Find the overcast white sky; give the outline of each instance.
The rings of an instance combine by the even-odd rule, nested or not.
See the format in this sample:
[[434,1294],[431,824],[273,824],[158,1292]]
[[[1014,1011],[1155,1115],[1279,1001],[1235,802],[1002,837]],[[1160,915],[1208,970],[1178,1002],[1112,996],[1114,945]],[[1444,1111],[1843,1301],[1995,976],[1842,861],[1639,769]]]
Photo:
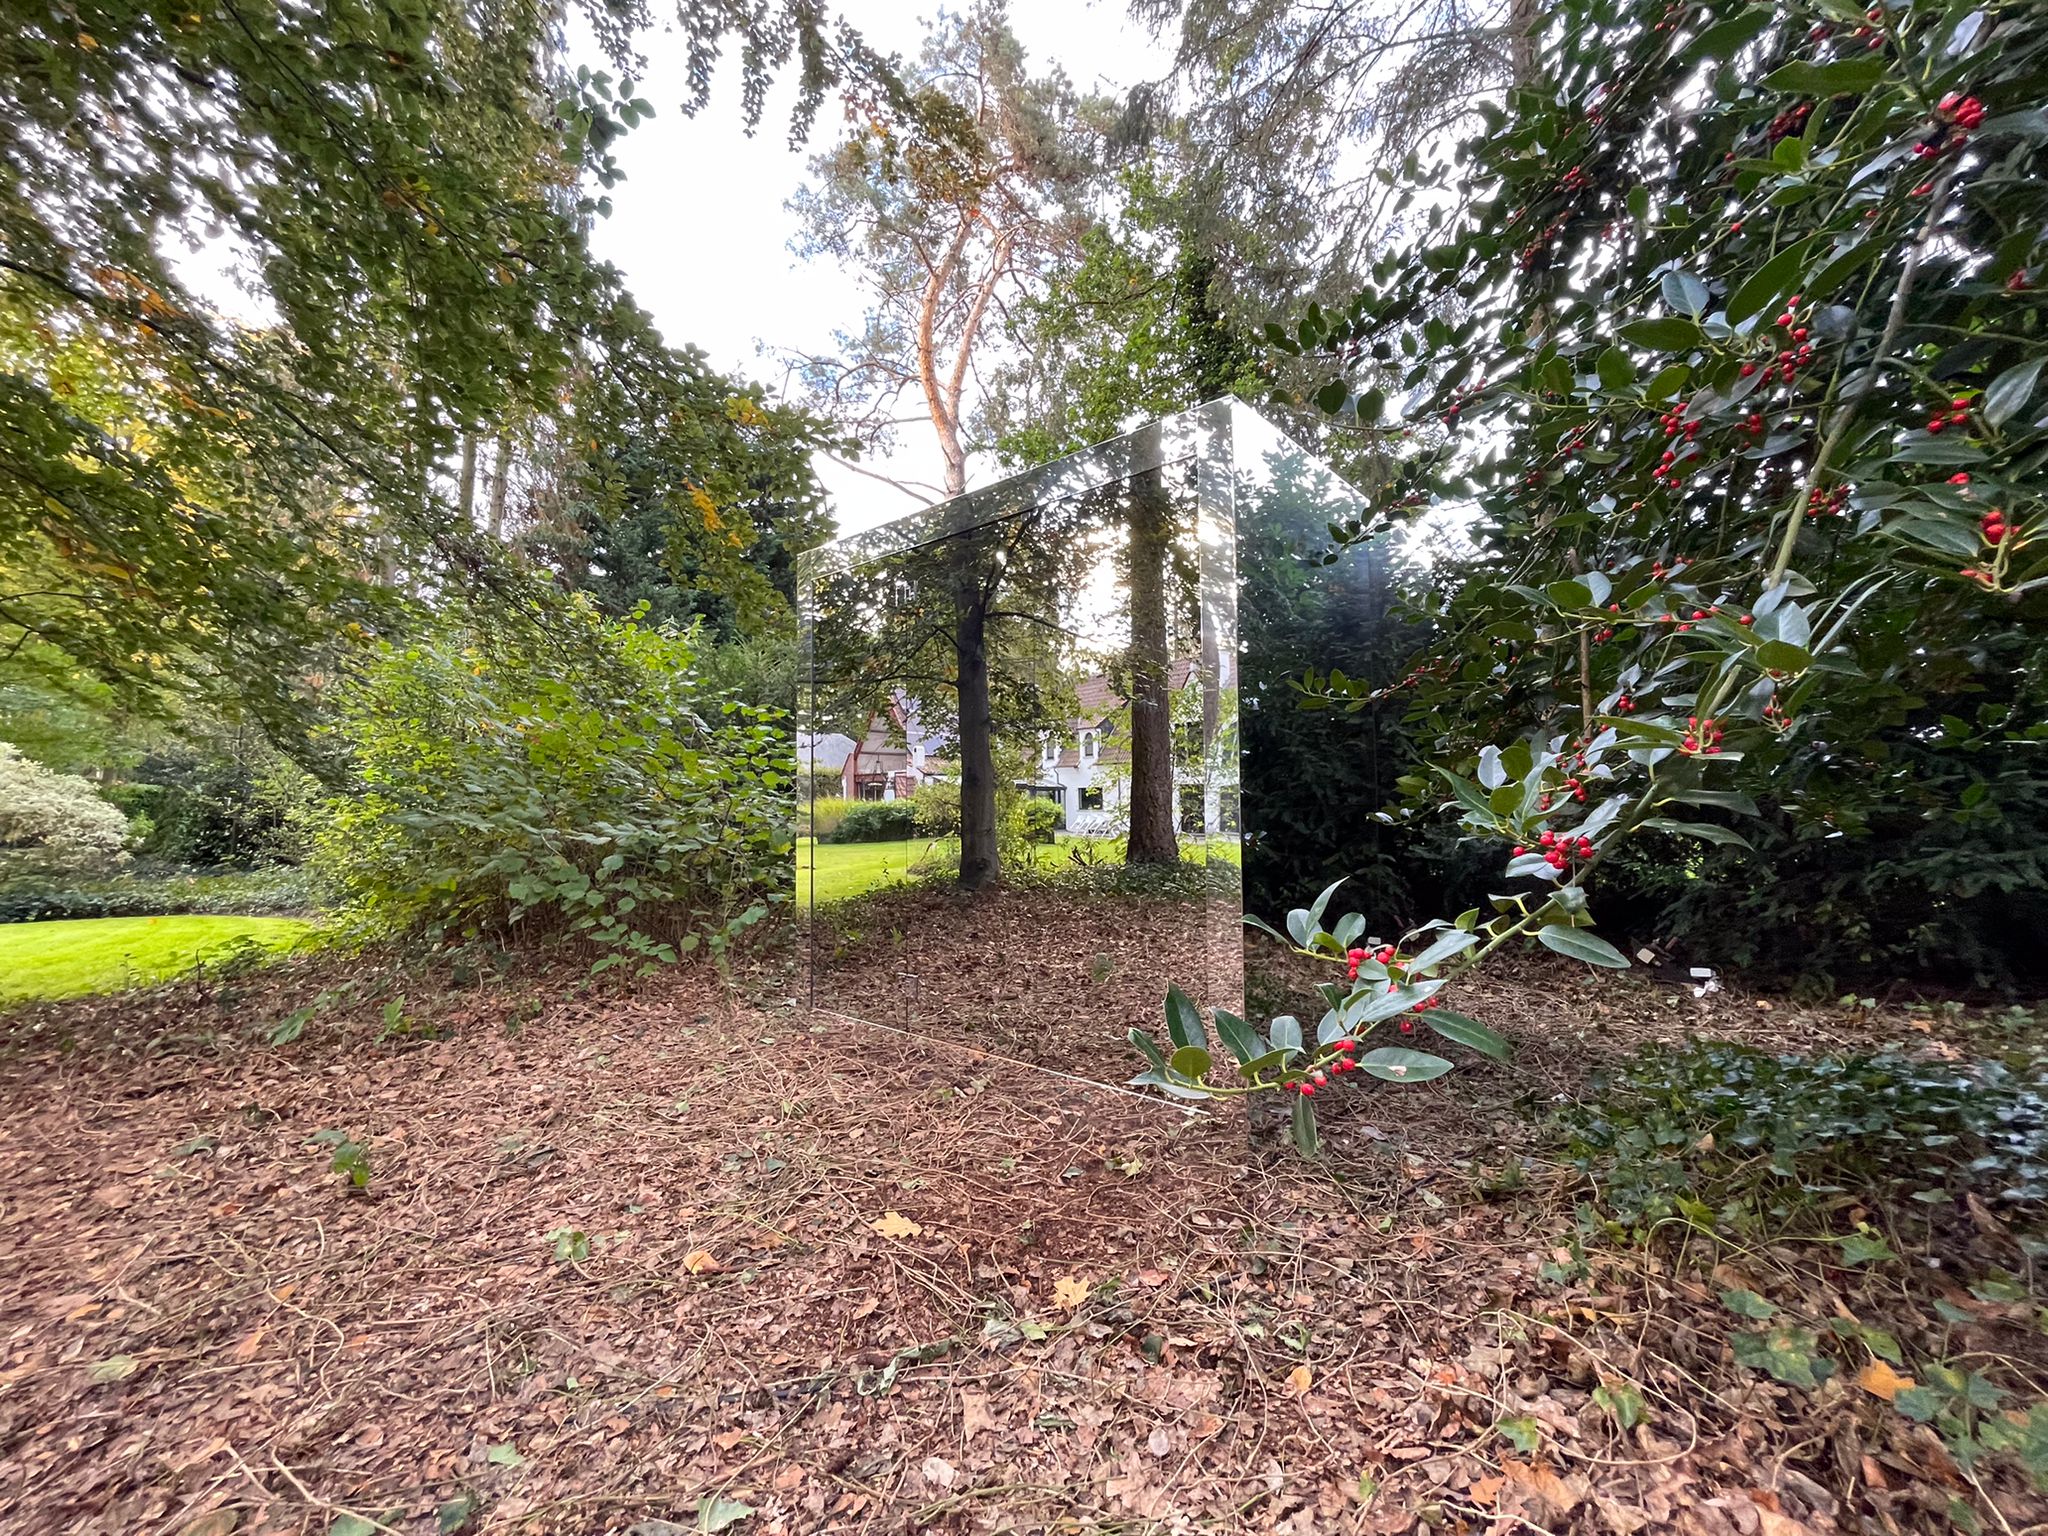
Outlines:
[[[658,112],[621,141],[618,154],[627,179],[612,192],[614,212],[591,232],[596,252],[620,266],[636,299],[653,314],[668,342],[702,347],[713,365],[780,387],[782,367],[759,347],[825,351],[835,330],[858,330],[865,303],[853,276],[829,266],[803,262],[787,248],[797,224],[783,204],[805,179],[807,157],[828,144],[839,123],[831,101],[822,109],[812,146],[800,152],[786,147],[792,90],[777,89],[753,138],[742,136],[737,68],[721,72],[710,104],[693,119],[680,111],[686,82],[677,38],[655,33],[641,42],[649,66],[637,90]],[[1171,51],[1129,20],[1122,0],[1011,0],[1011,20],[1035,71],[1056,60],[1079,85],[1121,87],[1164,75]],[[922,0],[842,0],[837,8],[880,50],[914,58],[937,7]],[[818,463],[842,531],[857,531],[915,510],[919,504],[898,491],[821,458]],[[895,465],[908,478],[940,480],[938,455],[928,429],[905,427]]]

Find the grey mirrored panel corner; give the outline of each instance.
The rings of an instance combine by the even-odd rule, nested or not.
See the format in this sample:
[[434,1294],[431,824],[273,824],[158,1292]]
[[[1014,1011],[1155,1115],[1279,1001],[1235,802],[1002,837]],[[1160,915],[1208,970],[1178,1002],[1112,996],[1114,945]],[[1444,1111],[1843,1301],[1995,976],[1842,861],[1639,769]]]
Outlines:
[[1390,853],[1375,817],[1408,767],[1386,702],[1356,712],[1300,710],[1293,684],[1310,666],[1383,687],[1407,662],[1417,634],[1397,597],[1405,579],[1396,547],[1380,539],[1323,564],[1330,526],[1360,520],[1366,500],[1332,468],[1242,402],[1218,401],[808,555],[799,566],[803,656],[799,728],[806,783],[797,895],[806,917],[812,1005],[1107,1082],[1124,1082],[1139,1066],[1124,1042],[1129,1027],[1156,1028],[1167,987],[1256,1018],[1321,1010],[1313,985],[1270,940],[1246,939],[1246,910],[1275,923],[1343,874],[1346,910],[1363,910],[1374,932],[1397,927],[1400,915],[1376,903],[1373,872]]

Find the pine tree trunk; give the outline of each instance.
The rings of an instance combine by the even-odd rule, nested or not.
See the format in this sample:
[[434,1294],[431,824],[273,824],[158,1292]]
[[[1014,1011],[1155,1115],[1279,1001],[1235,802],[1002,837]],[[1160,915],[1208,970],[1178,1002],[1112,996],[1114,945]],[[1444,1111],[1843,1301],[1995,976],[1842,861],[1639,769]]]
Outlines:
[[986,642],[987,602],[981,582],[971,572],[965,574],[958,589],[955,646],[958,680],[961,809],[959,887],[973,892],[993,884],[1001,877],[997,837],[989,662]]
[[1178,863],[1168,643],[1167,568],[1171,542],[1172,508],[1162,467],[1136,474],[1129,483],[1129,591],[1131,607],[1130,675],[1131,782],[1126,863],[1137,865]]

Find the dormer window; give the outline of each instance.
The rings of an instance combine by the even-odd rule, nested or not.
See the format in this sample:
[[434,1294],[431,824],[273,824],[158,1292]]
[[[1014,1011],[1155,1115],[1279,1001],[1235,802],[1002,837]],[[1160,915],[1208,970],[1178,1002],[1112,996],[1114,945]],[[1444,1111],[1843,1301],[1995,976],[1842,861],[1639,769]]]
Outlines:
[[1048,737],[1043,740],[1042,751],[1043,761],[1048,764],[1056,763],[1060,754],[1059,746],[1056,738]]
[[1080,755],[1084,761],[1093,761],[1099,755],[1099,742],[1098,733],[1094,731],[1083,731],[1080,740]]

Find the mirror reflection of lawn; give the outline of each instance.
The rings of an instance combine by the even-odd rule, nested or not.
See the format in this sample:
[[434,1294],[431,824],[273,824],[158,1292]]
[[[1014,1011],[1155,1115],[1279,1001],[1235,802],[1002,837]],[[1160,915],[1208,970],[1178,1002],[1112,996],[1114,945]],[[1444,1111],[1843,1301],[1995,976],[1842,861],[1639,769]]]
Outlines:
[[[815,870],[815,888],[809,888],[810,900],[821,905],[933,875],[950,874],[956,867],[958,845],[946,839],[916,838],[874,843],[818,844],[810,837],[800,837],[796,848],[800,901]],[[1036,846],[1034,854],[1038,867],[1050,871],[1073,867],[1079,859],[1111,867],[1122,864],[1125,848],[1120,838],[1075,838],[1063,836],[1055,843]],[[1235,842],[1218,842],[1206,852],[1209,859],[1238,863],[1239,851]],[[1200,847],[1186,850],[1191,862],[1201,856]]]

